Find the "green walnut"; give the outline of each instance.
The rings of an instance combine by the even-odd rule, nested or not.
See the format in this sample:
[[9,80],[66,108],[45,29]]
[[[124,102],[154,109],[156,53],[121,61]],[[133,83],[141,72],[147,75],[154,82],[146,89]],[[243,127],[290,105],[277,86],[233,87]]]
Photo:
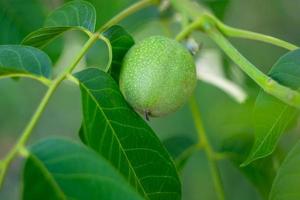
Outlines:
[[121,91],[125,98],[134,109],[141,113],[145,114],[146,118],[151,116],[152,117],[164,116],[175,111],[186,102],[195,89],[196,83],[196,67],[192,56],[189,51],[176,41],[162,36],[152,36],[134,45],[128,52],[124,58],[120,74],[120,78],[119,82]]

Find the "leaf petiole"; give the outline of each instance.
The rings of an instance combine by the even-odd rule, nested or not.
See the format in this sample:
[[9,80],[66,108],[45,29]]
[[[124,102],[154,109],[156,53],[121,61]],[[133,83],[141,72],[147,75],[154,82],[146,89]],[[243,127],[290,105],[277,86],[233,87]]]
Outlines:
[[14,147],[10,150],[10,151],[2,161],[2,165],[0,169],[1,173],[0,180],[0,188],[1,188],[3,181],[5,175],[8,167],[16,155],[25,148],[25,145],[31,134],[35,126],[40,118],[48,103],[51,97],[58,87],[62,81],[66,78],[68,74],[72,72],[74,68],[75,68],[82,58],[92,45],[96,42],[98,38],[98,34],[94,34],[86,43],[83,48],[80,52],[76,57],[72,64],[59,76],[52,82],[37,109],[32,117],[30,121],[25,128],[21,136]]
[[111,66],[113,57],[112,46],[109,39],[104,36],[101,33],[99,36],[99,39],[103,41],[106,45],[108,50],[108,60],[109,58],[107,65],[105,69],[105,72],[108,72]]
[[100,33],[105,31],[112,26],[116,24],[125,18],[131,15],[137,11],[142,9],[148,6],[153,5],[160,2],[158,1],[160,0],[141,0],[134,4],[129,7],[118,14],[101,27],[96,31]]
[[27,78],[35,80],[43,84],[48,87],[50,86],[52,81],[51,80],[41,76],[37,76],[30,74],[14,73],[16,74],[12,74],[0,75],[0,79],[11,78]]
[[217,195],[219,200],[224,200],[225,198],[224,191],[218,167],[216,161],[215,153],[207,137],[207,135],[202,122],[201,116],[197,103],[196,99],[194,96],[190,98],[189,105],[192,114],[195,126],[198,134],[199,142],[201,145],[206,155],[211,173],[216,192]]
[[267,43],[280,47],[284,48],[288,50],[294,50],[299,48],[299,47],[295,45],[280,39],[270,36],[259,33],[254,32],[231,27],[223,23],[219,20],[213,16],[210,16],[214,21],[218,29],[226,36],[232,37],[241,38],[259,41]]
[[[0,160],[0,189],[1,189],[7,169],[17,154],[21,154],[26,153],[24,155],[28,153],[27,151],[24,151],[26,143],[30,136],[34,128],[46,107],[51,97],[58,87],[63,80],[67,78],[72,81],[72,76],[70,76],[71,73],[86,53],[95,42],[99,39],[100,33],[104,31],[108,28],[117,23],[128,16],[136,12],[141,9],[146,7],[152,4],[159,2],[158,0],[143,0],[134,4],[117,15],[98,30],[97,32],[92,34],[88,31],[89,39],[80,52],[76,57],[70,66],[61,74],[54,80],[50,82],[48,82],[43,79],[36,79],[43,83],[48,85],[48,89],[46,93],[30,121],[25,128],[21,136],[17,142],[14,146],[4,158],[3,160]],[[30,77],[35,79],[37,77]]]
[[[179,33],[176,39],[181,40],[185,38],[195,30],[200,30],[207,34],[241,69],[251,78],[267,93],[272,95],[291,106],[298,108],[300,108],[300,93],[288,87],[282,85],[268,76],[262,72],[241,54],[225,37],[217,28],[215,22],[215,17],[213,17],[209,14],[205,13],[189,25],[183,30]],[[286,45],[283,41],[278,40],[276,40],[281,42],[279,44]],[[289,48],[296,47],[289,44],[288,46]]]
[[300,93],[288,87],[282,85],[277,82],[270,77],[266,75],[257,68],[240,53],[217,29],[213,28],[206,31],[207,35],[231,58],[241,69],[261,87],[265,92],[270,94],[276,97],[287,104],[295,107],[300,109]]

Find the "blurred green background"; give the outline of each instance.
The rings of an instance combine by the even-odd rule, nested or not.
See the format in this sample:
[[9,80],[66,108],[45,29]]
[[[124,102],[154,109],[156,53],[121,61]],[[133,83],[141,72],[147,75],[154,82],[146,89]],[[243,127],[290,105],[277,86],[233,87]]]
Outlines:
[[[220,150],[226,148],[227,142],[236,147],[242,146],[240,154],[246,154],[253,139],[252,111],[254,102],[258,89],[256,85],[246,77],[242,77],[243,81],[238,84],[249,94],[246,102],[239,104],[224,92],[209,84],[199,81],[196,93],[206,130],[215,149]],[[272,35],[286,40],[296,44],[300,44],[300,22],[299,18],[300,0],[198,0],[214,9],[224,22],[230,25]],[[18,81],[7,79],[0,79],[0,157],[3,157],[16,140],[24,127],[29,120],[45,91],[45,87],[33,81],[22,79]],[[65,81],[54,96],[33,133],[30,143],[49,136],[61,136],[73,138],[78,141],[78,131],[81,121],[81,106],[79,89],[71,83]],[[63,4],[63,0],[0,0],[0,44],[17,44],[30,32],[42,26],[44,19],[53,8]],[[210,174],[204,153],[199,152],[190,159],[182,172],[183,200],[212,200],[216,199]],[[153,7],[133,15],[121,23],[134,37],[137,41],[154,34],[173,36],[179,30],[172,13],[161,14]],[[257,200],[262,199],[258,191],[236,166],[233,162],[225,160],[219,162],[220,169],[226,195],[231,200]],[[162,140],[172,136],[185,135],[193,140],[197,138],[190,113],[186,105],[177,112],[167,117],[156,119],[151,119],[150,124]],[[285,50],[257,42],[234,39],[233,43],[243,54],[263,71],[267,72],[280,56],[285,53]],[[55,64],[54,74],[58,73],[63,68],[71,62],[73,56],[80,48],[86,37],[76,33],[69,33],[45,49]],[[134,0],[88,0],[97,8],[97,26],[99,27],[118,12],[134,2]],[[22,185],[18,182],[21,178],[22,160],[18,160],[13,163],[6,180],[4,187],[0,192],[0,199],[7,200],[19,199]],[[104,67],[107,60],[107,52],[103,43],[98,42],[90,51],[85,59],[77,70],[86,66]],[[299,136],[297,125],[291,128],[281,141],[280,152],[284,155]],[[206,37],[200,34],[194,34],[197,41],[202,43],[202,48],[199,53],[215,47]],[[229,79],[233,70],[238,71],[237,67],[224,58],[224,67]],[[267,172],[272,170],[267,168],[270,165],[265,165]]]

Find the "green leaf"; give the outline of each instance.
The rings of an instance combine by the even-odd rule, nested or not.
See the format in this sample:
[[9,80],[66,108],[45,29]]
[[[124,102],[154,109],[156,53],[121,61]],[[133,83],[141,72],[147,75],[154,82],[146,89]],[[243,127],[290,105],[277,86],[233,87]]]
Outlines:
[[[139,1],[140,0],[128,0],[124,1],[118,0],[110,0],[108,4],[107,1],[103,0],[86,0],[89,2],[95,7],[96,11],[96,13],[100,13],[97,17],[97,22],[96,27],[101,27],[115,16],[121,12]],[[145,25],[148,26],[150,21],[151,22],[156,19],[157,20],[160,18],[162,13],[157,8],[156,6],[147,6],[149,7],[143,9],[141,12],[137,12],[119,23],[121,25],[131,32],[135,32],[135,33],[141,29],[145,30]]]
[[92,32],[95,30],[96,18],[96,12],[94,7],[89,3],[85,1],[79,0],[75,0],[73,1],[65,4],[61,7],[53,11],[48,17],[45,22],[45,27],[79,27],[84,28]]
[[185,165],[188,160],[199,148],[195,142],[190,138],[186,136],[182,135],[177,136],[171,137],[163,141],[163,143],[175,161],[177,168],[180,172],[184,167]]
[[109,3],[105,0],[86,0],[89,2],[96,8],[96,12],[102,14],[97,16],[97,27],[99,27],[103,25],[112,18],[119,13],[137,1],[135,0],[128,0],[124,1],[116,0],[110,0]]
[[127,180],[138,192],[146,198],[153,200],[154,199],[180,199],[181,195],[181,186],[175,166],[167,152],[155,134],[139,115],[135,113],[132,109],[126,102],[120,92],[117,84],[109,75],[99,69],[89,68],[74,75],[78,78],[82,95],[83,117],[83,128],[81,133],[81,137],[87,146],[92,148],[108,160]]
[[29,45],[37,47],[43,47],[62,34],[67,31],[72,30],[80,30],[84,32],[94,32],[95,28],[96,20],[96,12],[94,7],[88,2],[79,0],[75,0],[70,2],[55,10],[49,15],[45,22],[44,27],[30,34],[23,40],[23,44]]
[[[33,31],[41,27],[43,24],[46,17],[46,13],[44,11],[47,9],[42,1],[34,0],[0,0],[0,25],[1,29],[0,34],[0,45],[11,44],[20,44],[24,37]],[[49,56],[53,62],[57,61],[62,51],[62,45],[63,47],[62,41],[59,40],[55,42],[55,44],[50,46],[50,49],[43,49]]]
[[[298,110],[282,102],[276,98],[268,94],[261,90],[257,98],[255,108],[254,114],[255,128],[255,142],[249,155],[246,161],[241,165],[244,166],[255,160],[265,157],[271,154],[274,150],[282,134],[286,129],[295,119],[298,113]],[[273,66],[269,74],[272,78],[280,83],[293,89],[299,89],[300,85],[300,49],[293,51],[288,53],[280,58],[277,63]]]
[[19,44],[26,35],[38,28],[42,25],[45,18],[45,13],[42,11],[45,9],[42,3],[36,0],[0,0],[0,25],[1,29],[0,34],[0,44]]
[[253,141],[253,136],[249,134],[241,133],[242,134],[237,134],[224,140],[220,151],[228,156],[228,158],[235,167],[242,172],[245,176],[260,193],[263,198],[266,200],[269,194],[271,185],[274,178],[276,174],[274,163],[279,159],[277,154],[277,152],[267,159],[262,160],[254,162],[245,167],[239,167],[240,163],[247,157],[247,153],[250,149]]
[[130,200],[142,200],[142,199],[116,170],[104,159],[92,151],[83,146],[64,139],[53,138],[38,143],[30,148],[30,154],[26,161],[23,173],[23,193],[22,195],[24,200],[33,200],[37,199],[54,200],[72,199],[83,200],[96,200],[100,199],[115,200],[123,199]]
[[45,53],[38,49],[31,47],[27,46],[15,45],[0,45],[0,77],[3,76],[13,74],[32,74],[38,76],[42,76],[48,78],[50,77],[52,64],[49,58]]
[[228,6],[230,2],[229,0],[198,0],[202,3],[203,3],[208,6],[219,19],[224,19],[225,13]]
[[49,28],[45,27],[47,28],[42,28],[38,30],[33,32],[27,36],[26,36],[22,42],[22,44],[27,45],[33,46],[38,48],[42,48],[46,46],[56,38],[65,32],[72,29],[71,27],[51,27]]
[[112,49],[112,57],[110,69],[110,73],[111,75],[115,80],[117,83],[119,80],[119,76],[122,63],[122,61],[127,52],[134,44],[134,40],[132,36],[124,29],[120,26],[114,25],[116,26],[113,26],[103,33],[104,36],[108,39],[109,39]]
[[300,143],[298,142],[295,146],[289,153],[283,162],[278,171],[275,179],[273,183],[269,198],[271,200],[299,200],[300,198],[300,192],[299,188],[300,182],[299,176],[300,178]]

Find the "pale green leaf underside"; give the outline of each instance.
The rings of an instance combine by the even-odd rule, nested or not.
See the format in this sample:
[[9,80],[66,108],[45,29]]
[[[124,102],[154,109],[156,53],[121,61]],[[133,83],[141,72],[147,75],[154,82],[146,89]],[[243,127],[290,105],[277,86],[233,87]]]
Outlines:
[[[244,166],[257,159],[265,157],[271,154],[274,150],[281,136],[288,126],[296,117],[299,112],[300,111],[284,103],[272,96],[262,91],[260,91],[259,95],[256,102],[254,115],[255,127],[255,142],[249,155],[246,161],[242,165]],[[273,66],[270,72],[270,76],[277,81],[282,84],[286,86],[290,87],[294,89],[299,89],[300,85],[300,51],[299,49],[288,53],[280,58],[277,63]]]
[[45,53],[38,49],[32,47],[19,45],[0,45],[0,77],[2,76],[14,74],[29,74],[37,76],[49,78],[50,77],[52,64],[49,58]]
[[269,198],[271,200],[299,200],[300,198],[300,192],[299,188],[300,184],[300,167],[299,169],[300,163],[300,145],[299,141],[296,145],[289,153],[278,170],[277,175],[273,183],[271,191]]
[[23,40],[23,44],[29,45],[37,47],[43,47],[53,40],[61,35],[65,32],[71,30],[80,30],[84,32],[94,32],[95,28],[96,20],[96,12],[94,7],[88,2],[79,0],[75,0],[65,4],[61,7],[53,11],[47,18],[45,22],[44,27],[30,34]]
[[112,78],[107,74],[97,69],[90,68],[75,74],[79,81],[82,95],[83,117],[83,125],[81,133],[81,138],[87,146],[91,147],[108,160],[127,180],[135,189],[146,198],[151,199],[167,200],[172,199],[180,199],[181,193],[181,185],[174,165],[168,154],[157,137],[148,125],[127,104],[120,92],[118,86]]
[[119,80],[119,76],[122,63],[123,59],[127,52],[134,44],[134,40],[132,36],[124,29],[120,26],[116,25],[111,27],[106,31],[103,34],[110,42],[112,50],[112,57],[111,64],[109,72],[111,75],[115,80],[117,83]]
[[53,138],[35,144],[30,150],[30,155],[26,161],[23,173],[23,191],[22,198],[25,200],[33,200],[37,199],[50,200],[97,200],[101,199],[110,200],[143,200],[131,187],[121,175],[104,159],[92,151],[83,146],[64,139]]
[[77,28],[69,27],[45,27],[47,28],[42,28],[35,31],[26,36],[22,42],[22,44],[27,45],[33,46],[38,48],[42,48],[46,46],[52,41],[56,38],[63,34],[64,32]]

